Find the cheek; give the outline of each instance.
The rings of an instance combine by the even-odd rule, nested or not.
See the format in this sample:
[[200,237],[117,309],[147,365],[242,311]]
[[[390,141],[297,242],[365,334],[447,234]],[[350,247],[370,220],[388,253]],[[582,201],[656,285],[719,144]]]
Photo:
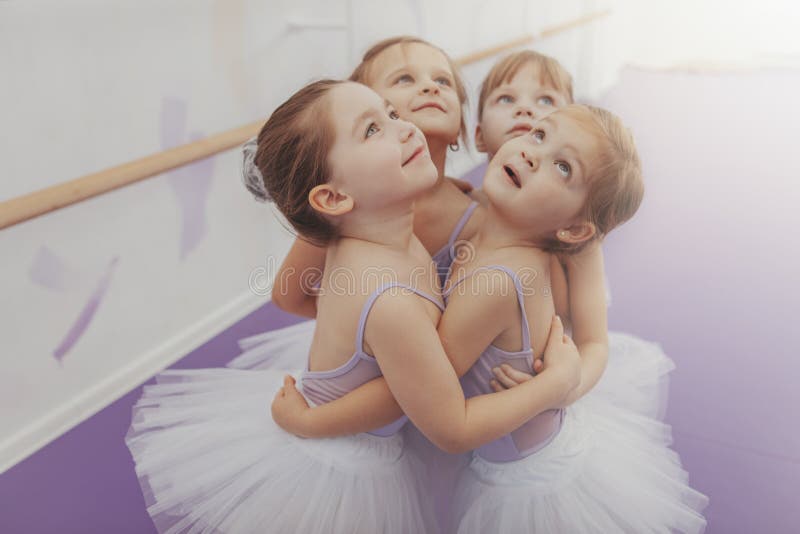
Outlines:
[[408,111],[411,95],[407,87],[399,86],[392,86],[383,90],[378,92],[380,96],[388,100],[395,108],[399,112]]
[[440,93],[447,102],[451,105],[460,107],[461,103],[455,88],[451,88],[443,87]]
[[493,109],[488,113],[484,113],[484,130],[491,136],[497,137],[503,134],[504,128],[505,118],[501,110],[497,109]]

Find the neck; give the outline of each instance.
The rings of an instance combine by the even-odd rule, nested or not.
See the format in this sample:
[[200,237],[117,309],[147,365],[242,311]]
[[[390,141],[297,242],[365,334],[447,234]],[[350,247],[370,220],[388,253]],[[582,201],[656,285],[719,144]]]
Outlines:
[[447,152],[449,144],[438,139],[428,139],[428,149],[432,160],[437,170],[439,181],[443,181],[445,174],[445,167]]
[[487,208],[483,224],[473,240],[477,248],[482,249],[495,250],[512,248],[541,249],[542,245],[540,238],[532,236],[530,232],[525,232],[516,227],[501,214],[494,205],[490,203]]
[[441,142],[436,139],[431,139],[428,142],[428,149],[432,160],[437,170],[437,180],[435,184],[429,188],[420,196],[418,204],[422,206],[423,212],[430,202],[439,202],[438,196],[442,191],[451,185],[445,178],[445,166],[448,144]]
[[339,227],[339,237],[360,240],[393,249],[405,251],[409,249],[414,238],[413,231],[413,202],[408,202],[397,206],[385,207],[378,211],[372,212],[359,211],[349,214],[346,219],[342,221]]

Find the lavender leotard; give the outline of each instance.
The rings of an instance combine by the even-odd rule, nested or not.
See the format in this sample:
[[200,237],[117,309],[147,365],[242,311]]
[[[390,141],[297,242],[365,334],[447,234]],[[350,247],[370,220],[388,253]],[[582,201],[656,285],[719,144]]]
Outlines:
[[478,207],[478,202],[473,201],[466,209],[454,228],[449,238],[448,243],[432,256],[432,258],[436,265],[440,281],[443,286],[449,272],[451,265],[455,258],[455,244],[458,237],[474,211]]
[[[524,296],[521,283],[515,273],[505,266],[495,265],[479,268],[454,283],[445,294],[445,301],[455,288],[468,278],[481,271],[503,271],[513,280],[521,313],[522,341],[522,350],[514,352],[505,351],[493,345],[489,345],[470,369],[460,380],[466,397],[470,397],[494,392],[490,385],[490,381],[495,378],[491,369],[505,363],[521,371],[532,373],[533,355],[527,318],[524,305]],[[542,412],[513,432],[479,448],[475,452],[484,459],[494,462],[507,462],[521,459],[543,448],[555,437],[561,427],[564,415],[564,409],[553,409]]]
[[[362,308],[357,331],[354,354],[346,363],[335,369],[327,371],[310,371],[307,366],[300,379],[302,390],[306,397],[317,405],[332,401],[357,388],[367,382],[382,375],[381,371],[374,356],[367,354],[363,349],[364,334],[367,317],[377,298],[386,290],[397,287],[410,291],[432,302],[443,311],[444,307],[437,299],[414,288],[400,283],[390,283],[381,287],[371,294]],[[399,431],[407,421],[408,417],[404,416],[382,428],[369,432],[369,434],[384,437],[392,435]]]

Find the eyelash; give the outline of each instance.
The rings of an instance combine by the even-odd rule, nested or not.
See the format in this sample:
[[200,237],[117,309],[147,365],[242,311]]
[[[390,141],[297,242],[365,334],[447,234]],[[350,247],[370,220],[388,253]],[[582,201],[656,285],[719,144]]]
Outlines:
[[[571,166],[569,163],[562,161],[558,160],[554,162],[560,173],[561,171],[561,166],[566,167],[566,173],[563,177],[567,178],[571,177]],[[537,135],[541,135],[539,142],[540,143],[544,141],[546,135],[544,130],[540,129],[536,129],[531,132],[531,135],[537,140]]]
[[[408,74],[403,74],[396,79],[394,83],[397,84],[403,82],[412,82],[414,81],[413,77]],[[439,77],[434,80],[435,82],[448,87],[452,86],[452,83],[450,79],[446,77]]]
[[[376,122],[371,122],[368,126],[365,133],[365,140],[381,130]],[[395,120],[399,120],[400,117],[396,110],[391,109],[387,112],[390,119]],[[369,133],[374,129],[375,130],[373,133]]]
[[[509,95],[500,95],[496,100],[497,103],[514,103],[515,99]],[[544,103],[540,105],[555,106],[555,101],[552,97],[548,96],[543,96],[536,99],[537,105],[541,101],[545,99],[549,100],[549,103]],[[508,99],[508,102],[503,102],[503,99]]]

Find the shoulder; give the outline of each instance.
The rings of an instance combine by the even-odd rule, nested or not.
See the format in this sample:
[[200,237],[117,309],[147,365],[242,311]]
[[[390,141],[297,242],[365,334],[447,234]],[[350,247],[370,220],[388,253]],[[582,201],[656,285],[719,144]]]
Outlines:
[[409,338],[408,333],[413,332],[417,335],[428,329],[434,332],[441,313],[439,308],[435,304],[405,288],[399,287],[394,287],[385,291],[378,296],[370,309],[366,325],[365,337],[368,345],[375,346],[382,340],[386,342],[400,342]]
[[472,315],[481,315],[494,318],[506,311],[513,310],[517,302],[517,293],[514,278],[502,270],[496,269],[478,268],[451,290],[448,303],[448,311],[451,307],[472,310]]

